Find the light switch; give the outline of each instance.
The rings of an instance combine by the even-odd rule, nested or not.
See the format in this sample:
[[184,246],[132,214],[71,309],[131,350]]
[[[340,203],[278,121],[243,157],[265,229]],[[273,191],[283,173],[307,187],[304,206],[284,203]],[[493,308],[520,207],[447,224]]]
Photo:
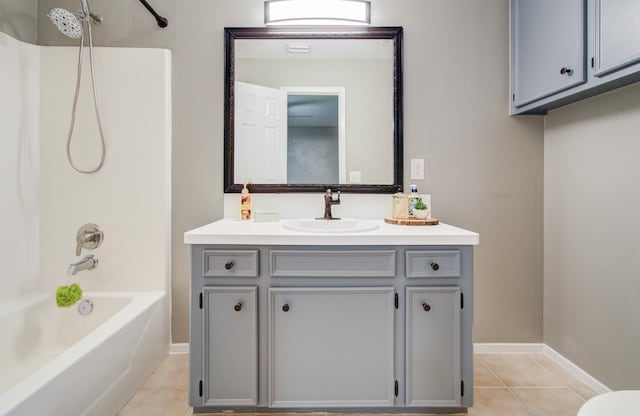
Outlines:
[[424,159],[411,159],[411,179],[414,180],[424,180]]

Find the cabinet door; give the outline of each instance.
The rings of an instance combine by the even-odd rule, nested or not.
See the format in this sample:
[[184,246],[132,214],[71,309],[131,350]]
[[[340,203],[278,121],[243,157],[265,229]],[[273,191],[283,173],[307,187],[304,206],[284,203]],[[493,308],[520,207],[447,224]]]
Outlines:
[[269,402],[271,407],[337,407],[360,406],[394,406],[394,372],[393,368],[394,350],[394,289],[390,287],[370,288],[270,288],[269,324]]
[[595,76],[600,77],[627,66],[640,62],[640,2],[636,0],[595,0]]
[[203,291],[204,297],[204,371],[203,390],[205,406],[228,405],[255,405],[257,401],[257,287],[205,287]]
[[513,102],[515,107],[520,107],[542,98],[546,97],[586,82],[585,59],[585,0],[512,0],[512,76]]
[[406,406],[459,406],[461,402],[460,349],[460,289],[456,287],[407,287],[406,292]]

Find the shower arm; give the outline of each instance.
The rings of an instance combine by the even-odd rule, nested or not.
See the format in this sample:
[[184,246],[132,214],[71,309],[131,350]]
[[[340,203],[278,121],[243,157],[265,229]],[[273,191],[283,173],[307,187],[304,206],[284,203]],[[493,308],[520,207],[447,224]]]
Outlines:
[[146,0],[139,0],[145,7],[154,17],[156,20],[159,27],[164,28],[168,26],[168,19],[159,15],[149,4]]

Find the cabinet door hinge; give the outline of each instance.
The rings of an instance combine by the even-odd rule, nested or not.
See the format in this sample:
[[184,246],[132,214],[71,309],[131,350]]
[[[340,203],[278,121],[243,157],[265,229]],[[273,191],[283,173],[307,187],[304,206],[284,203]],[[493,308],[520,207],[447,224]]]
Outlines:
[[461,380],[461,397],[464,397],[464,382],[465,381]]
[[397,380],[395,380],[394,383],[394,393],[395,397],[398,397],[399,393],[399,384]]
[[202,291],[199,295],[199,308],[202,309],[203,309],[203,295]]
[[464,297],[462,291],[460,294],[460,303],[461,309],[464,309]]
[[199,383],[199,396],[202,397],[203,395],[203,380],[200,380]]
[[395,309],[398,309],[399,307],[399,297],[397,291],[394,295],[394,303]]

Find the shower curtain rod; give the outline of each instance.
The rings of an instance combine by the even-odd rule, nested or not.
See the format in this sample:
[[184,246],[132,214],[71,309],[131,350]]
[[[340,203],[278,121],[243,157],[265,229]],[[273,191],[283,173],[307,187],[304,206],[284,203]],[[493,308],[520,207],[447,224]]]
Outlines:
[[146,0],[139,0],[145,7],[154,17],[156,20],[159,27],[164,28],[168,26],[168,19],[159,15],[149,4]]

